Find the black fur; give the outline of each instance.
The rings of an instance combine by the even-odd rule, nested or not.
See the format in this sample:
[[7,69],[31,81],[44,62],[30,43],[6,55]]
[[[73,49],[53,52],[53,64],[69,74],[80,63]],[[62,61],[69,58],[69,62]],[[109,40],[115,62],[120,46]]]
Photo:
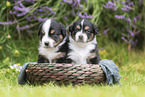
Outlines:
[[37,62],[40,63],[49,63],[49,60],[43,56],[42,55],[38,55],[38,59]]
[[97,35],[99,33],[98,29],[95,24],[92,24],[93,28],[93,30]]
[[41,34],[42,28],[43,23],[41,23],[38,30],[38,36],[42,36],[39,34]]
[[66,30],[63,24],[61,23],[59,23],[61,27],[61,33],[65,38],[67,34],[66,31]]
[[97,45],[96,43],[95,47],[96,48],[89,52],[94,53],[96,53],[96,57],[93,58],[88,60],[88,63],[93,64],[98,64],[101,60],[99,53],[99,51]]

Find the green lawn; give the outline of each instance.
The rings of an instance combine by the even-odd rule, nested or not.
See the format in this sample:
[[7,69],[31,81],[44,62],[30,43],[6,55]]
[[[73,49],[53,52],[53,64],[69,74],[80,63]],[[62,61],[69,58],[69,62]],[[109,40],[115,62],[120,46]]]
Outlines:
[[[38,42],[35,38],[30,40],[17,40],[9,42],[7,42],[7,46],[2,45],[4,46],[3,47],[0,52],[1,54],[2,52],[3,56],[1,56],[0,65],[0,97],[145,97],[145,59],[144,61],[145,55],[145,51],[132,50],[129,54],[125,44],[120,45],[120,44],[115,43],[111,42],[104,42],[104,44],[99,44],[99,48],[104,48],[104,50],[101,50],[100,53],[102,59],[109,59],[114,61],[119,68],[120,72],[121,77],[122,75],[121,82],[122,86],[116,85],[112,86],[104,85],[100,86],[98,85],[90,86],[92,85],[75,86],[75,87],[70,85],[68,86],[55,86],[57,85],[51,83],[43,86],[35,86],[27,85],[21,86],[17,84],[17,80],[18,72],[15,71],[10,69],[9,66],[15,63],[22,65],[27,62],[35,62],[37,58],[37,54]],[[15,50],[18,50],[18,55],[15,54]],[[9,45],[10,48],[8,48]]]

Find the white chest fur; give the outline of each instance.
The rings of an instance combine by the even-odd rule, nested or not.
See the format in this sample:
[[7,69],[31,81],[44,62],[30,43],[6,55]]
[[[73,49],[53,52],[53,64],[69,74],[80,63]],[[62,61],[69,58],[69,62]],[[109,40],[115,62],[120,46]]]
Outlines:
[[56,51],[59,49],[55,48],[45,48],[41,46],[39,48],[39,54],[44,56],[48,59],[51,64],[52,62],[52,60],[58,57],[61,53]]
[[96,37],[92,42],[84,43],[74,41],[71,37],[70,39],[69,48],[72,50],[68,55],[70,59],[72,59],[75,64],[87,64],[87,61],[88,57],[92,56],[93,55],[89,52],[94,49],[95,49],[95,44],[97,44],[96,39]]

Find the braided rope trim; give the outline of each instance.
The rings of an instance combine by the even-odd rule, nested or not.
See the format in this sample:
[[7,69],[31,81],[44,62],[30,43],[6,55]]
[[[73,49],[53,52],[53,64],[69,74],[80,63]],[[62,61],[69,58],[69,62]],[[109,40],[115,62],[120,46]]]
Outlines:
[[30,64],[27,66],[26,73],[26,78],[30,84],[39,84],[48,83],[52,81],[53,81],[57,84],[62,84],[66,85],[71,83],[75,85],[80,84],[101,84],[105,82],[105,76],[103,72],[103,71],[99,65],[89,64],[84,65],[66,64],[58,64],[60,63],[54,64],[44,63],[40,63],[38,64]]

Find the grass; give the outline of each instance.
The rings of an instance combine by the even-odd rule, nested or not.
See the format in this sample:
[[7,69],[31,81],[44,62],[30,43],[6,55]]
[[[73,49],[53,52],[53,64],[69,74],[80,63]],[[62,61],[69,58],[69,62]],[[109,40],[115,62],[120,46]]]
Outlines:
[[143,97],[145,95],[143,87],[132,86],[128,87],[120,87],[116,86],[112,87],[106,86],[89,86],[85,85],[87,86],[72,87],[70,86],[66,87],[50,86],[39,86],[35,87],[31,86],[25,86],[23,87],[17,86],[14,88],[9,87],[7,88],[0,88],[0,96],[3,97],[18,97],[16,96],[23,97],[108,97],[106,96],[113,97]]
[[[27,62],[34,62],[37,60],[37,56],[38,50],[37,52],[38,44],[38,39],[34,38],[36,39],[30,39],[24,40],[26,39],[18,40],[13,40],[15,39],[8,40],[6,44],[9,46],[7,46],[3,45],[1,52],[5,55],[1,55],[0,68],[1,66],[0,73],[0,97],[52,97],[102,97],[144,97],[145,95],[145,91],[144,93],[145,87],[144,88],[145,80],[145,65],[144,67],[145,59],[144,61],[145,55],[145,51],[137,51],[133,50],[129,53],[127,49],[125,44],[121,44],[108,41],[107,39],[103,41],[104,40],[98,39],[98,40],[102,41],[97,43],[99,43],[99,48],[103,48],[105,50],[100,50],[100,54],[102,59],[109,59],[114,61],[119,68],[120,72],[121,77],[122,75],[121,82],[122,86],[116,85],[113,86],[103,85],[102,86],[98,85],[90,86],[92,85],[75,86],[75,87],[71,85],[67,86],[58,86],[52,83],[44,85],[45,86],[35,86],[27,85],[21,86],[17,84],[17,80],[18,72],[15,71],[10,69],[9,66],[13,64],[18,63],[22,65]],[[16,56],[15,54],[15,50],[19,50],[19,54]],[[10,58],[8,59],[5,58]]]

